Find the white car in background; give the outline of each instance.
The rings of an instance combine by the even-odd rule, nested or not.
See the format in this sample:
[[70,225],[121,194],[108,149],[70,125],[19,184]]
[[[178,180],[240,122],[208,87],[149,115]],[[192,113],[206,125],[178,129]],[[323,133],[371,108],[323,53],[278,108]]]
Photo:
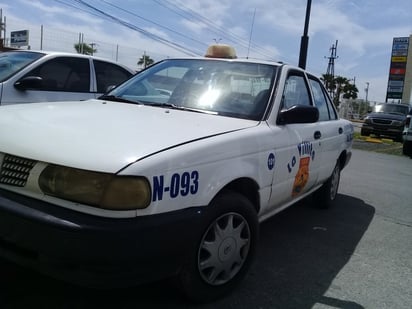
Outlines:
[[17,50],[0,53],[0,105],[53,101],[84,100],[98,97],[107,91],[108,87],[117,85],[131,77],[134,73],[131,69],[107,59],[84,55],[71,53]]
[[205,58],[165,59],[141,72],[98,100],[4,106],[0,113],[0,245],[0,256],[74,283],[104,286],[134,284],[174,275],[188,297],[197,301],[210,301],[229,292],[246,275],[257,247],[259,223],[313,193],[320,207],[327,207],[336,199],[341,172],[351,158],[353,127],[349,121],[340,119],[320,80],[313,75],[297,67],[279,63],[234,58],[232,49],[219,45],[212,48]]
[[403,133],[403,154],[411,157],[412,159],[412,107],[410,107],[410,109],[405,121],[405,125]]

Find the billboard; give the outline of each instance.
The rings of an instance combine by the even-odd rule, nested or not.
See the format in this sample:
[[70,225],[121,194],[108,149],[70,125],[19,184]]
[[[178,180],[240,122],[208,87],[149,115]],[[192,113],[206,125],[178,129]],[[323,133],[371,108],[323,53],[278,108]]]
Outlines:
[[10,41],[10,45],[13,47],[28,46],[29,44],[29,30],[21,30],[19,31],[13,31],[11,32]]
[[391,58],[391,62],[389,72],[388,86],[387,89],[386,100],[391,99],[402,99],[404,87],[405,73],[406,75],[407,58],[409,46],[409,37],[398,37],[393,39]]

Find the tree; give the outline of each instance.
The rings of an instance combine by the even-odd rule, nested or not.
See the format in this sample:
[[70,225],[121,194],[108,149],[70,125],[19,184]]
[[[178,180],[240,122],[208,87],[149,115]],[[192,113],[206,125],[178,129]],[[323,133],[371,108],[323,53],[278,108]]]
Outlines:
[[90,45],[86,43],[77,43],[73,45],[75,46],[74,47],[78,54],[92,55],[94,54],[98,51],[94,47],[95,44],[90,44]]
[[143,54],[142,56],[137,63],[137,65],[142,66],[144,67],[142,68],[145,68],[153,64],[154,62],[154,61],[149,55]]
[[327,90],[331,96],[336,107],[339,107],[341,97],[348,99],[353,98],[351,99],[356,99],[359,91],[355,85],[351,83],[351,80],[341,76],[337,76],[333,77],[329,74],[323,74],[321,78]]

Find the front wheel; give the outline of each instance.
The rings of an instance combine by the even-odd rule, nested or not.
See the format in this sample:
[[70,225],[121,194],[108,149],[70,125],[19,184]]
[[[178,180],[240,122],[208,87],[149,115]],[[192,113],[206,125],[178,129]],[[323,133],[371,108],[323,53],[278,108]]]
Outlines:
[[215,198],[208,207],[212,213],[205,228],[199,238],[196,251],[181,272],[178,279],[182,290],[188,298],[196,302],[208,302],[228,294],[244,276],[249,268],[253,257],[255,253],[258,236],[258,223],[256,211],[250,201],[238,193],[227,191]]
[[336,198],[339,186],[340,180],[340,170],[341,172],[339,161],[336,164],[331,176],[329,178],[314,194],[315,200],[319,208],[325,209],[330,207]]
[[370,134],[370,132],[362,128],[361,129],[361,136],[369,136]]

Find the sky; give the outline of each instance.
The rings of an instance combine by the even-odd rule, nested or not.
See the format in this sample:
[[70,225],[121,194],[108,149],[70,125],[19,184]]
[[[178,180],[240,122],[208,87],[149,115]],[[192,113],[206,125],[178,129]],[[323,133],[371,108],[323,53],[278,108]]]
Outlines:
[[[238,57],[278,61],[298,65],[300,44],[304,28],[307,0],[207,0],[11,0],[0,0],[0,8],[6,20],[6,39],[11,31],[30,30],[30,45],[32,49],[60,50],[74,52],[73,45],[81,39],[87,43],[95,43],[98,56],[111,58],[136,69],[138,60],[144,53],[157,61],[167,57],[190,56],[203,56],[208,45],[215,43],[229,44],[235,47]],[[403,37],[412,35],[412,0],[312,0],[308,32],[309,40],[306,69],[318,76],[326,73],[332,45],[337,45],[334,73],[354,81],[359,90],[358,97],[370,101],[385,102],[392,44],[393,37]]]

